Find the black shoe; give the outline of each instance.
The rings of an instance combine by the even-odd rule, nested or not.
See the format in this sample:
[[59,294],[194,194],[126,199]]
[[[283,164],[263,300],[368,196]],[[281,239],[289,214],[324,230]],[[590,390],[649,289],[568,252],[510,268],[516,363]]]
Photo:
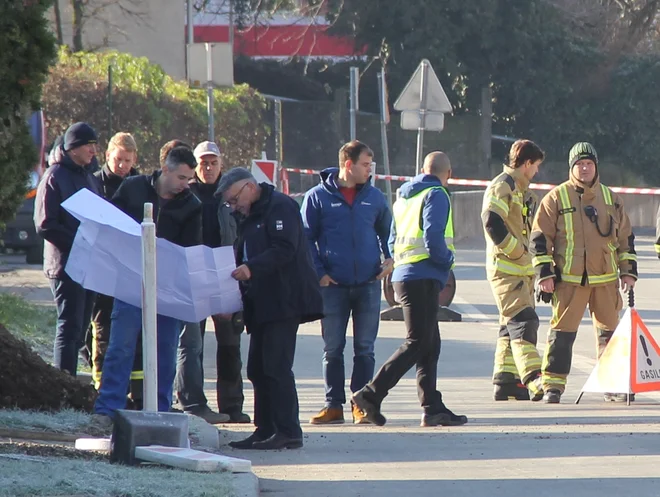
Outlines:
[[439,426],[439,425],[443,426],[450,421],[450,417],[447,413],[439,413],[431,414],[423,413],[421,421],[420,426],[425,427]]
[[238,410],[237,411],[223,412],[221,413],[228,415],[230,419],[225,423],[240,424],[247,424],[251,423],[251,419],[249,415]]
[[260,436],[256,431],[247,438],[239,441],[235,441],[229,442],[229,446],[236,449],[243,449],[245,450],[254,448],[253,445],[258,442],[262,442],[267,439]]
[[271,450],[292,449],[303,448],[303,442],[302,437],[298,438],[294,438],[278,433],[263,441],[254,442],[251,447],[252,449],[259,450]]
[[[432,414],[424,414],[422,417],[422,421],[421,426],[435,426],[439,425],[444,426],[458,426],[466,424],[468,420],[467,416],[455,414],[444,405],[439,412]],[[436,421],[438,423],[431,424]]]
[[[624,394],[604,393],[604,401],[608,402],[627,403],[628,401],[628,394]],[[630,397],[630,402],[635,402],[635,393],[629,395]]]
[[382,426],[386,424],[386,418],[380,413],[380,405],[367,398],[368,392],[365,396],[365,390],[364,388],[353,394],[352,399],[353,403],[364,413],[367,420],[378,426]]
[[494,401],[506,401],[510,398],[521,401],[525,401],[530,400],[529,391],[526,386],[519,382],[520,383],[510,383],[498,385],[494,385]]
[[554,389],[548,389],[550,390],[546,391],[543,397],[544,402],[550,404],[559,404],[562,393],[558,390]]

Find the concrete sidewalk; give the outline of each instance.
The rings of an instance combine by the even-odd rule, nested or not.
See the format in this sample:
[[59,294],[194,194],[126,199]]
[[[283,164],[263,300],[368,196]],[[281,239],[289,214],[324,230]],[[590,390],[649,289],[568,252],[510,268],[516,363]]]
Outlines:
[[[484,253],[479,247],[459,250],[457,309],[464,313],[463,323],[441,323],[443,343],[439,367],[439,385],[448,407],[471,418],[465,427],[419,428],[420,410],[412,371],[401,381],[382,405],[389,422],[383,427],[356,425],[311,426],[306,421],[322,407],[324,397],[321,370],[322,341],[318,322],[300,329],[295,366],[305,441],[303,450],[272,452],[237,451],[227,448],[227,455],[251,459],[263,493],[286,496],[335,497],[425,495],[512,497],[522,496],[547,497],[563,494],[598,497],[631,494],[640,497],[660,496],[660,396],[656,394],[638,395],[634,405],[605,404],[599,394],[586,394],[579,405],[572,404],[595,363],[595,345],[591,325],[586,319],[576,341],[573,367],[563,404],[551,406],[536,402],[492,402],[491,371],[497,325],[495,305],[484,277]],[[637,308],[653,334],[660,325],[660,311],[656,311],[655,280],[660,277],[660,266],[653,252],[651,237],[640,239],[640,270],[647,277],[639,283]],[[405,333],[402,323],[382,322],[376,349],[377,367],[399,346]],[[207,334],[206,353],[207,395],[215,408],[213,334]],[[253,426],[223,426],[221,443],[244,437],[252,431]],[[550,308],[544,305],[538,309],[541,316],[540,343],[544,342]],[[246,411],[252,413],[251,385],[246,379]],[[350,376],[351,357],[346,353],[346,370]],[[244,356],[248,344],[244,335]],[[344,415],[350,420],[349,408]]]

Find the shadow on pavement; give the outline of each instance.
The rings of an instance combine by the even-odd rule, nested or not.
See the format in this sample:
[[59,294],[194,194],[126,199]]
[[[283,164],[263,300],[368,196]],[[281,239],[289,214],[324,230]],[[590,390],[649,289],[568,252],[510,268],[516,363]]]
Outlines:
[[[633,493],[637,497],[657,497],[660,479],[656,478],[611,478],[519,479],[474,479],[467,480],[437,479],[438,475],[430,474],[423,480],[391,480],[315,481],[286,482],[270,479],[261,479],[260,483],[263,495],[313,495],[317,497],[368,497],[386,495],[415,496],[478,497],[512,497],[532,495],[536,497],[555,497],[561,495],[587,497],[621,496]],[[508,474],[509,470],[504,468],[503,475]]]

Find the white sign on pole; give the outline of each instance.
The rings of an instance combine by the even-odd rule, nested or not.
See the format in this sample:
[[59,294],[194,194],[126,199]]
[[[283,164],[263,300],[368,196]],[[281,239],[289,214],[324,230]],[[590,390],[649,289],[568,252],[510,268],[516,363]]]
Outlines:
[[[210,43],[211,51],[212,73],[212,83],[216,88],[229,87],[233,87],[234,83],[233,51],[231,44],[227,43]],[[206,43],[195,43],[187,45],[187,67],[188,81],[191,88],[206,89],[207,85],[207,54]]]
[[423,65],[427,64],[427,90],[425,111],[450,113],[454,111],[443,88],[436,74],[428,61],[422,61],[398,98],[394,105],[394,109],[398,111],[418,111],[421,107],[421,86],[423,74]]
[[[418,111],[401,111],[401,128],[405,130],[417,130],[420,126],[420,115]],[[425,129],[428,131],[434,131],[441,132],[444,128],[444,113],[440,112],[426,112],[426,118]]]

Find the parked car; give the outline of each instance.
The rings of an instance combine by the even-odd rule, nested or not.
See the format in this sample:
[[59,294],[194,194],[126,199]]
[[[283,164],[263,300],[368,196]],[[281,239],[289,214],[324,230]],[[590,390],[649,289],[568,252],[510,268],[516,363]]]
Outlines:
[[7,223],[4,230],[0,235],[2,239],[1,244],[6,248],[24,251],[26,255],[26,263],[31,264],[43,264],[43,239],[37,235],[33,221],[34,207],[37,187],[46,167],[46,130],[43,112],[40,110],[32,114],[29,120],[30,133],[39,152],[39,159],[30,174],[28,189],[24,202],[17,211],[15,219]]

